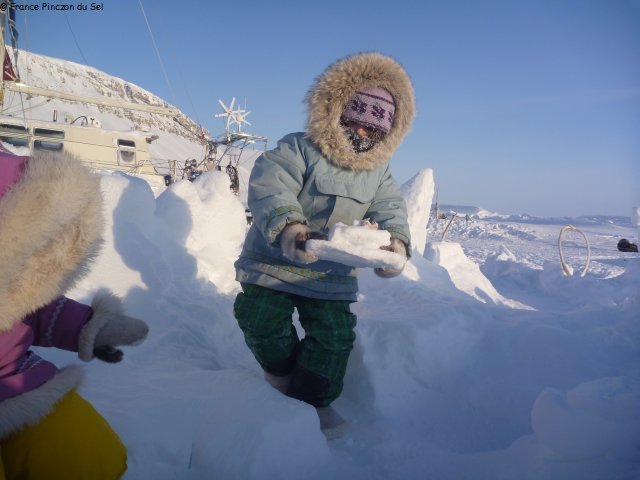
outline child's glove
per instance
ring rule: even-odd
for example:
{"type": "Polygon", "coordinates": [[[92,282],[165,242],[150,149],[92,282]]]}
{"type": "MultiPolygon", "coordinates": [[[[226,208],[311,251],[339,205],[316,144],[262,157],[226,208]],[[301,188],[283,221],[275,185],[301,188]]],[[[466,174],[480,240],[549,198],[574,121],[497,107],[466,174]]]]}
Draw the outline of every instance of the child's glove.
{"type": "Polygon", "coordinates": [[[306,240],[310,239],[313,235],[307,225],[299,222],[292,222],[285,227],[281,232],[280,243],[284,256],[290,260],[304,264],[312,263],[318,260],[317,256],[309,252],[305,251],[306,240]]]}
{"type": "Polygon", "coordinates": [[[143,341],[149,330],[147,324],[142,320],[128,316],[123,313],[122,302],[118,297],[107,291],[102,291],[97,294],[92,304],[93,314],[91,318],[81,331],[79,343],[79,358],[87,362],[95,357],[107,362],[114,363],[119,362],[123,356],[122,351],[114,347],[124,345],[135,345],[143,341]]]}
{"type": "MultiPolygon", "coordinates": [[[[406,244],[401,240],[397,238],[392,238],[389,246],[380,247],[381,249],[386,250],[402,255],[406,257],[407,253],[406,244]]],[[[403,270],[405,266],[398,268],[387,267],[381,268],[375,268],[374,271],[375,274],[382,278],[391,278],[396,276],[400,274],[403,270]]]]}

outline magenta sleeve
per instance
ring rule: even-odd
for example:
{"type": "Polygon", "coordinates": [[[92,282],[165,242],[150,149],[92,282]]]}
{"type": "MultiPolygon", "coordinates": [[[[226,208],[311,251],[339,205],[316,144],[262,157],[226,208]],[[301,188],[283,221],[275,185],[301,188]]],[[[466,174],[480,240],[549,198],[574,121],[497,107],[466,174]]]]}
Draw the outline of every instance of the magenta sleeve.
{"type": "Polygon", "coordinates": [[[81,330],[94,313],[90,306],[75,301],[65,297],[59,297],[27,317],[25,321],[34,331],[34,341],[33,345],[45,347],[54,347],[74,352],[78,352],[78,341],[81,330]]]}

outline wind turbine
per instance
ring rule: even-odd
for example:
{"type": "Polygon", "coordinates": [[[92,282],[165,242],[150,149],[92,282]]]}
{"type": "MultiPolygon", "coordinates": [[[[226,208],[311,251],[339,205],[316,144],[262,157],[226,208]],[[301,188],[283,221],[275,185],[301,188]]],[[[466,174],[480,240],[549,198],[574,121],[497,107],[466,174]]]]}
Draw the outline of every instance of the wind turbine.
{"type": "Polygon", "coordinates": [[[228,108],[223,101],[219,99],[218,101],[220,105],[221,105],[223,109],[223,113],[217,114],[215,116],[216,118],[221,117],[227,117],[226,122],[226,129],[228,133],[231,121],[235,121],[233,108],[235,101],[235,97],[233,97],[228,108]]]}
{"type": "Polygon", "coordinates": [[[235,117],[235,122],[237,123],[238,127],[238,131],[239,133],[242,129],[242,123],[244,123],[248,125],[252,124],[246,120],[246,118],[251,112],[249,111],[247,112],[243,110],[239,110],[238,112],[237,110],[237,114],[235,117]]]}

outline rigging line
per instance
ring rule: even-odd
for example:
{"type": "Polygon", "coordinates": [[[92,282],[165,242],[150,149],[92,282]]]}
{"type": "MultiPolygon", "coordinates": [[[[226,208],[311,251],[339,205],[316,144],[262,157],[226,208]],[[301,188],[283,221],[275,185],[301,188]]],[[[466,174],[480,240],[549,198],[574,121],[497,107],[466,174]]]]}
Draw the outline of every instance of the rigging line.
{"type": "Polygon", "coordinates": [[[147,17],[146,13],[142,4],[142,0],[138,0],[139,5],[146,23],[149,33],[152,42],[162,70],[164,76],[173,99],[174,106],[176,102],[176,96],[168,76],[158,48],[153,34],[147,17]]]}
{"type": "MultiPolygon", "coordinates": [[[[9,14],[9,20],[8,20],[10,35],[12,43],[14,59],[14,63],[15,73],[18,79],[20,79],[20,75],[18,63],[18,32],[16,23],[15,18],[15,11],[12,6],[10,1],[9,3],[9,7],[11,11],[9,14]]],[[[26,24],[26,17],[25,22],[26,24]]]]}
{"type": "MultiPolygon", "coordinates": [[[[242,155],[243,151],[240,154],[239,159],[239,163],[238,166],[240,166],[244,165],[250,161],[252,160],[253,155],[249,154],[245,155],[245,156],[243,161],[240,161],[242,159],[242,155]]],[[[254,160],[258,157],[254,157],[253,160],[256,161],[254,160]]],[[[254,149],[249,149],[252,150],[256,150],[254,149]]]]}
{"type": "MultiPolygon", "coordinates": [[[[11,102],[7,102],[10,104],[9,108],[5,109],[2,113],[6,115],[12,116],[16,113],[20,113],[22,107],[18,106],[14,106],[11,102]]],[[[49,102],[49,100],[44,100],[46,101],[41,101],[41,102],[34,105],[32,104],[28,107],[24,109],[26,111],[39,107],[49,102]]]]}
{"type": "MultiPolygon", "coordinates": [[[[23,96],[22,94],[19,94],[20,104],[22,116],[23,123],[26,127],[27,122],[26,113],[27,115],[27,109],[25,108],[23,96]]],[[[29,100],[29,108],[28,110],[31,110],[32,106],[30,98],[29,100]]]]}
{"type": "Polygon", "coordinates": [[[198,112],[194,104],[190,94],[189,90],[186,86],[186,81],[185,83],[184,78],[182,75],[182,68],[178,68],[178,75],[179,75],[184,87],[184,89],[195,117],[196,122],[201,129],[203,129],[202,124],[199,118],[198,112]]]}
{"type": "MultiPolygon", "coordinates": [[[[17,26],[14,18],[9,15],[10,34],[12,42],[12,48],[14,59],[14,69],[18,80],[22,81],[19,68],[18,55],[19,50],[18,45],[18,35],[17,26]]],[[[18,94],[18,98],[19,98],[23,124],[26,125],[26,113],[23,96],[22,94],[18,94]]],[[[27,36],[27,44],[28,46],[29,32],[27,21],[27,15],[24,16],[25,29],[27,36]]],[[[29,99],[29,105],[31,105],[31,101],[29,99]]],[[[13,5],[9,5],[11,9],[13,5]]]]}
{"type": "MultiPolygon", "coordinates": [[[[244,165],[251,160],[251,157],[249,156],[245,156],[245,160],[241,162],[239,162],[238,166],[242,166],[244,165]]],[[[240,156],[241,158],[241,155],[240,156]]]]}
{"type": "Polygon", "coordinates": [[[84,62],[88,67],[89,63],[84,54],[82,50],[68,18],[68,16],[65,11],[64,13],[64,17],[65,19],[71,34],[82,58],[84,62]]]}

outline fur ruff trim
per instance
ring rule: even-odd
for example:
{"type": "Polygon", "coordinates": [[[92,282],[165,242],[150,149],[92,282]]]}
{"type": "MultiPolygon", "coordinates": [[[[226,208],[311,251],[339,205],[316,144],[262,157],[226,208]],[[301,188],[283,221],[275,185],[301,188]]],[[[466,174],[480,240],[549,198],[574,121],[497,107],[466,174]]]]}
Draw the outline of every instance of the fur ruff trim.
{"type": "Polygon", "coordinates": [[[52,411],[57,402],[72,390],[78,388],[83,378],[83,370],[77,366],[69,366],[63,369],[50,380],[35,389],[0,402],[0,439],[3,439],[19,431],[24,427],[37,424],[52,411]]]}
{"type": "Polygon", "coordinates": [[[387,163],[410,129],[415,113],[415,101],[413,88],[410,78],[402,66],[393,59],[378,53],[362,53],[347,57],[328,67],[322,75],[318,77],[305,98],[308,105],[307,135],[317,146],[323,155],[339,167],[356,171],[373,170],[387,163]],[[346,104],[358,90],[374,86],[381,87],[389,91],[392,95],[396,104],[394,122],[389,133],[369,151],[355,153],[340,124],[340,118],[346,104]]]}
{"type": "Polygon", "coordinates": [[[99,177],[91,172],[76,159],[67,155],[37,150],[28,162],[20,180],[0,198],[0,332],[9,330],[28,314],[45,305],[65,292],[88,271],[88,265],[99,249],[99,239],[103,226],[102,200],[99,177]]]}

